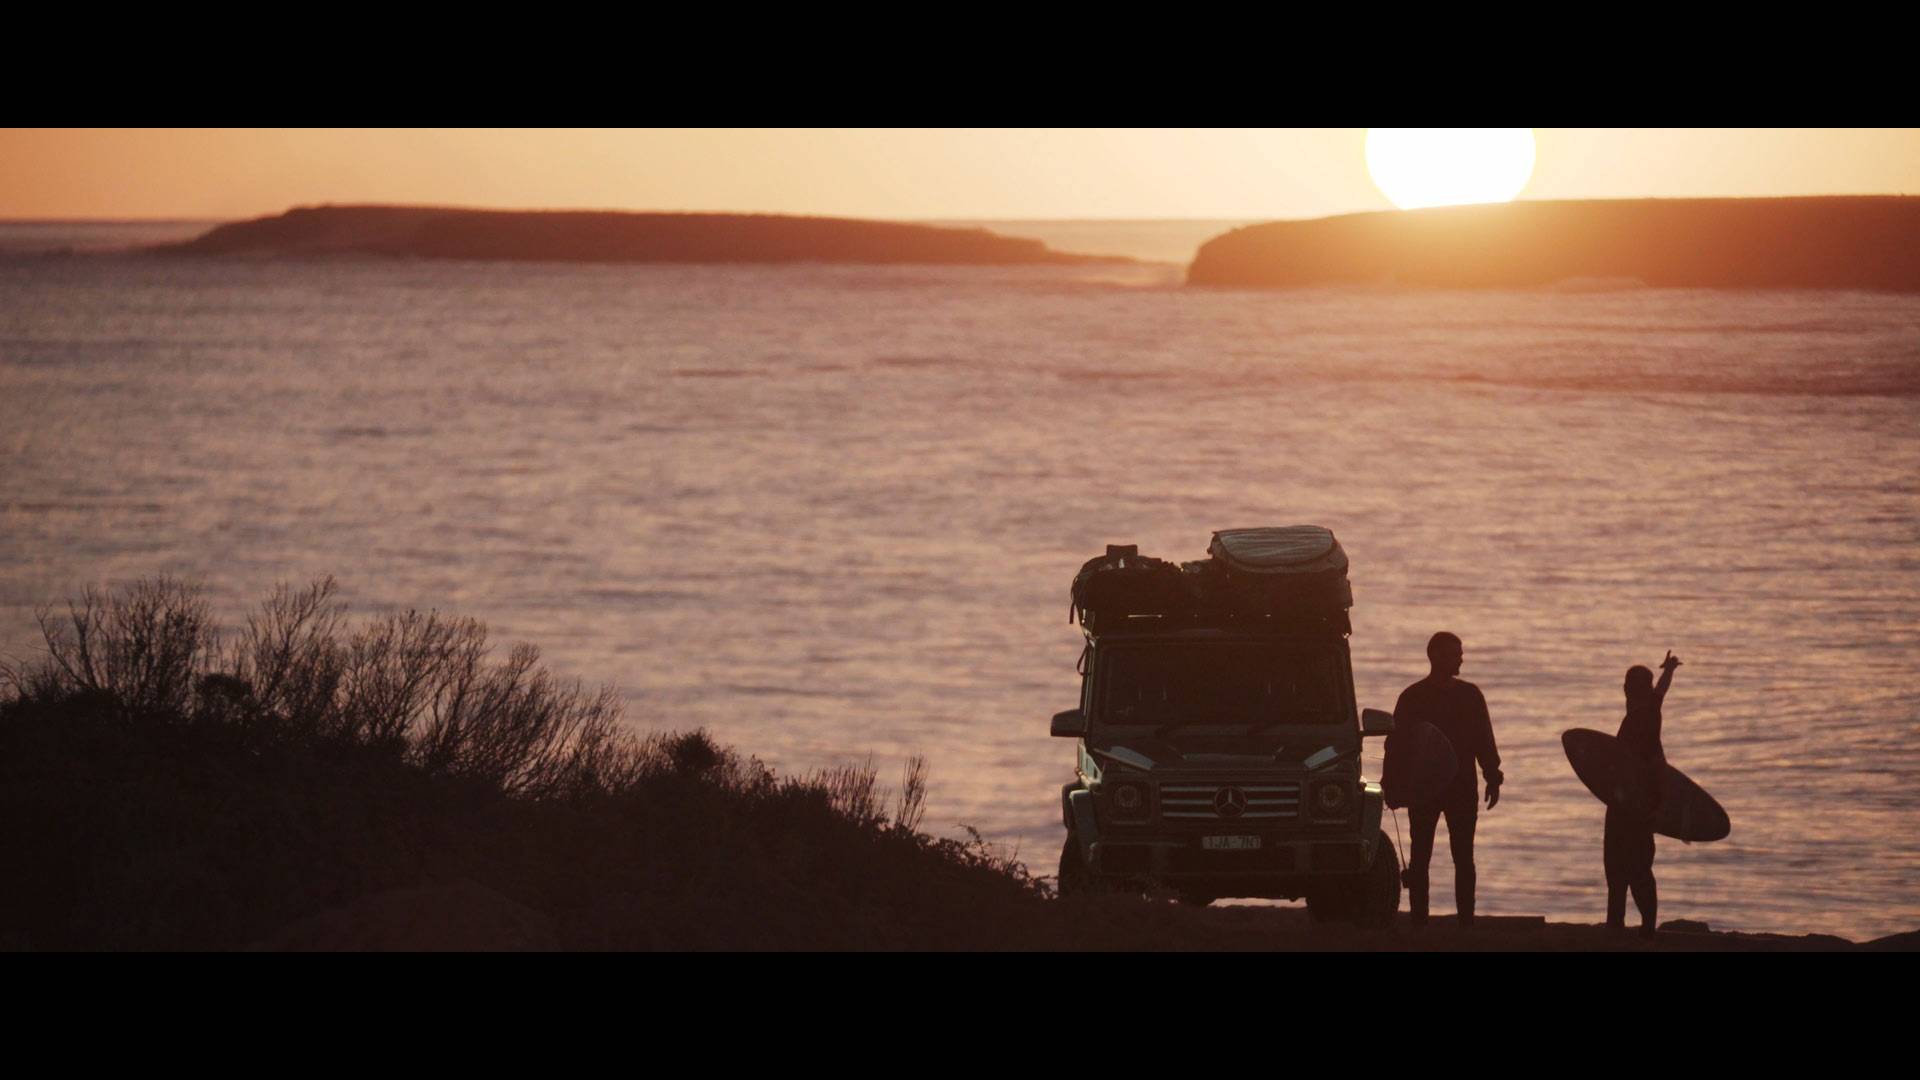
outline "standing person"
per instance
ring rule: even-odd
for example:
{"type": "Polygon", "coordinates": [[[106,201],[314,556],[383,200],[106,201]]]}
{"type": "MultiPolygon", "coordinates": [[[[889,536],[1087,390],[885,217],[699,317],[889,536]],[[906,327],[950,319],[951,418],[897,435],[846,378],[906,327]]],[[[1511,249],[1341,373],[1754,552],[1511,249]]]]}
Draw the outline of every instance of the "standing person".
{"type": "Polygon", "coordinates": [[[1409,807],[1412,842],[1406,874],[1412,925],[1425,926],[1429,908],[1429,868],[1439,819],[1445,815],[1455,871],[1456,904],[1461,928],[1472,927],[1476,879],[1473,857],[1473,841],[1479,805],[1478,785],[1473,763],[1478,761],[1487,778],[1486,807],[1490,810],[1497,804],[1503,777],[1485,700],[1477,685],[1457,679],[1465,655],[1460,637],[1443,630],[1433,635],[1426,647],[1431,669],[1427,677],[1405,688],[1394,709],[1396,723],[1423,721],[1435,725],[1452,742],[1459,765],[1449,786],[1434,802],[1409,807]]]}
{"type": "MultiPolygon", "coordinates": [[[[1647,937],[1655,933],[1657,918],[1657,890],[1652,868],[1655,851],[1652,823],[1649,815],[1609,805],[1606,811],[1603,854],[1608,893],[1606,926],[1613,931],[1625,930],[1625,897],[1630,890],[1641,918],[1640,932],[1647,937]]],[[[1656,686],[1650,670],[1637,664],[1627,671],[1624,684],[1627,709],[1616,736],[1647,767],[1652,778],[1652,811],[1658,811],[1660,792],[1659,778],[1666,763],[1661,739],[1662,704],[1675,670],[1682,663],[1668,651],[1661,665],[1663,673],[1656,686]]]]}

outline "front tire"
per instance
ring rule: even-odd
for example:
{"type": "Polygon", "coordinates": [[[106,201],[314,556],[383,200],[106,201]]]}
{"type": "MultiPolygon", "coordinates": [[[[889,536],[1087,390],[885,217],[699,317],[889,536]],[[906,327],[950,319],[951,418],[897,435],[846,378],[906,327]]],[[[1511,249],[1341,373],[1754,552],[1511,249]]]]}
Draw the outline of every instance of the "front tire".
{"type": "Polygon", "coordinates": [[[1078,838],[1070,830],[1061,853],[1057,879],[1057,892],[1061,898],[1076,895],[1081,895],[1092,891],[1092,880],[1078,838]]]}
{"type": "Polygon", "coordinates": [[[1382,831],[1377,836],[1373,859],[1367,870],[1359,874],[1318,885],[1307,893],[1307,903],[1312,919],[1317,922],[1352,922],[1362,926],[1376,927],[1386,925],[1398,910],[1401,893],[1400,865],[1397,855],[1388,836],[1382,831]]]}
{"type": "Polygon", "coordinates": [[[1057,881],[1057,892],[1062,897],[1077,895],[1108,895],[1121,894],[1138,896],[1143,894],[1144,882],[1138,879],[1108,877],[1095,874],[1088,865],[1077,835],[1070,831],[1062,850],[1057,881]]]}
{"type": "Polygon", "coordinates": [[[1399,908],[1401,893],[1401,870],[1397,853],[1388,836],[1382,831],[1378,834],[1373,862],[1358,882],[1353,911],[1355,920],[1361,926],[1383,926],[1389,924],[1399,908]]]}

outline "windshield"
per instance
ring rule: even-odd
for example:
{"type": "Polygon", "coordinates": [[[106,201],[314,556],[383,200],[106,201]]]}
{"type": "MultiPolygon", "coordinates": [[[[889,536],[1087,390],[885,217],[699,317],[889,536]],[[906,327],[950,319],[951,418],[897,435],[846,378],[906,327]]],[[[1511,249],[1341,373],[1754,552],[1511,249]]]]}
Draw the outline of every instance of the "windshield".
{"type": "Polygon", "coordinates": [[[1337,651],[1280,641],[1167,643],[1118,648],[1102,661],[1100,715],[1106,724],[1182,727],[1203,724],[1243,724],[1248,725],[1334,723],[1344,718],[1337,651]]]}

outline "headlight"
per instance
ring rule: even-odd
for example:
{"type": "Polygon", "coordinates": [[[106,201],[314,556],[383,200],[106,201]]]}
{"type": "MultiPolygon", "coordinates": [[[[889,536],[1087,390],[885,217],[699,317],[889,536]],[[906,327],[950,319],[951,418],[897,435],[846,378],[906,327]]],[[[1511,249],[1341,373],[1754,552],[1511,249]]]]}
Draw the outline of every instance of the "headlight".
{"type": "Polygon", "coordinates": [[[1313,793],[1314,816],[1322,818],[1336,818],[1345,816],[1352,800],[1352,795],[1349,784],[1343,781],[1335,781],[1318,784],[1313,793]]]}
{"type": "Polygon", "coordinates": [[[1131,818],[1145,817],[1146,811],[1146,797],[1144,787],[1136,783],[1121,783],[1113,788],[1112,800],[1116,816],[1131,818]]]}

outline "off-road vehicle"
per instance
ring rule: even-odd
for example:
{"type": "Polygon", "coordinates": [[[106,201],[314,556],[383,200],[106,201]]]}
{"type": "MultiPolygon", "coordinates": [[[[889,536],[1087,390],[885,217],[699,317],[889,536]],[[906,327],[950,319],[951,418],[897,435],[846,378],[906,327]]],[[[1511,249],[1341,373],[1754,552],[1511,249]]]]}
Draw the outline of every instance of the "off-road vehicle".
{"type": "Polygon", "coordinates": [[[1349,647],[1347,558],[1330,531],[1313,525],[1216,532],[1206,560],[1174,565],[1117,545],[1084,566],[1074,582],[1072,613],[1085,633],[1080,706],[1053,716],[1052,735],[1077,739],[1076,779],[1061,791],[1067,835],[1059,867],[1060,894],[1165,887],[1189,903],[1206,904],[1223,897],[1304,898],[1315,918],[1383,923],[1399,908],[1400,862],[1382,827],[1381,787],[1361,775],[1361,739],[1390,732],[1392,715],[1367,709],[1364,728],[1356,704],[1349,647]]]}

